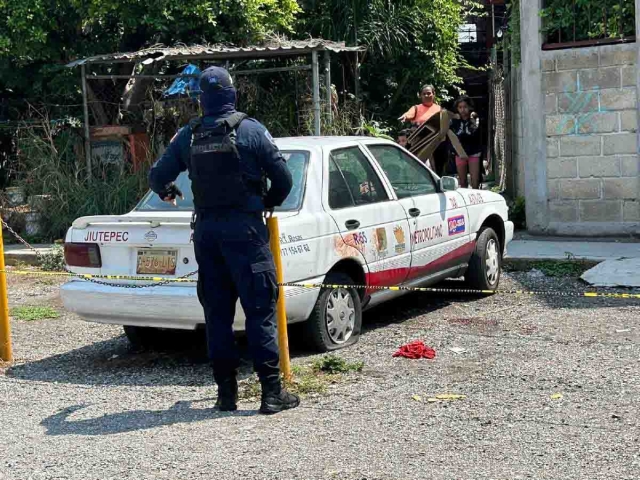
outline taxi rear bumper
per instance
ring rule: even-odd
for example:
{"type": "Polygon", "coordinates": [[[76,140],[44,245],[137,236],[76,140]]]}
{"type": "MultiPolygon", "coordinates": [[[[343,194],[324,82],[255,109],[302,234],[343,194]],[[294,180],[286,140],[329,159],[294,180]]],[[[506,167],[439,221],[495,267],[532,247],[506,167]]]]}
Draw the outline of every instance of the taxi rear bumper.
{"type": "MultiPolygon", "coordinates": [[[[85,320],[91,322],[124,325],[192,330],[205,322],[202,307],[199,302],[195,284],[178,284],[134,289],[93,283],[80,279],[67,282],[61,288],[62,301],[67,310],[75,313],[85,320]]],[[[319,288],[284,287],[288,323],[294,323],[304,321],[309,317],[319,294],[319,288]]],[[[245,316],[239,302],[237,303],[234,329],[242,331],[245,325],[245,316]]],[[[324,276],[304,281],[306,283],[322,283],[324,276]]]]}

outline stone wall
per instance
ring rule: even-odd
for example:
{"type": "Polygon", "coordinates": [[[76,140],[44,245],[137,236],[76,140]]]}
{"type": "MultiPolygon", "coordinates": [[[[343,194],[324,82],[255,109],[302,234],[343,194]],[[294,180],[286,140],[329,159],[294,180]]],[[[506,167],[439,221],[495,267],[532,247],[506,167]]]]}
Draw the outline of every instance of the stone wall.
{"type": "Polygon", "coordinates": [[[636,81],[637,44],[632,44],[541,52],[542,82],[541,105],[537,108],[544,108],[546,135],[546,164],[549,214],[548,233],[590,235],[640,233],[640,163],[638,155],[638,103],[636,81]]]}
{"type": "MultiPolygon", "coordinates": [[[[517,93],[521,99],[521,105],[510,105],[514,111],[515,131],[521,130],[522,136],[516,134],[516,152],[512,160],[517,194],[523,186],[526,203],[527,228],[533,234],[586,235],[640,235],[640,164],[638,154],[638,89],[640,85],[640,71],[636,66],[640,61],[640,42],[584,48],[544,51],[540,11],[544,0],[519,1],[521,48],[521,81],[517,93]]],[[[636,37],[640,40],[640,0],[636,0],[636,37]]]]}

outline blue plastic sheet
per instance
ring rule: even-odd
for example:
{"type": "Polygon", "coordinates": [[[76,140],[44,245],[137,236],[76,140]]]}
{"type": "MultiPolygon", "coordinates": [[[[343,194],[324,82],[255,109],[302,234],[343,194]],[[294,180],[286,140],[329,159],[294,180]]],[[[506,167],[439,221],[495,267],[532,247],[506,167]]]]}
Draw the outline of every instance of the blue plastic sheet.
{"type": "Polygon", "coordinates": [[[199,95],[200,91],[198,78],[201,72],[197,66],[190,64],[181,72],[181,75],[197,75],[198,77],[177,77],[170,87],[164,92],[163,97],[169,97],[188,94],[191,98],[195,98],[199,95]]]}

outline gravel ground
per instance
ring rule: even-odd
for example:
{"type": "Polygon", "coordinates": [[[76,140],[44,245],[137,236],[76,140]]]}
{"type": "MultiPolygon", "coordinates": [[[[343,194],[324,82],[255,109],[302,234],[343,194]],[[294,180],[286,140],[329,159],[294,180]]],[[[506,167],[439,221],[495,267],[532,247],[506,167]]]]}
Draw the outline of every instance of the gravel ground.
{"type": "MultiPolygon", "coordinates": [[[[330,387],[328,394],[305,398],[300,408],[271,417],[259,416],[256,402],[245,401],[234,415],[214,411],[215,392],[201,346],[164,352],[132,352],[119,327],[85,323],[67,312],[56,320],[13,321],[15,365],[0,371],[0,479],[257,479],[403,479],[431,477],[445,479],[573,479],[596,478],[636,479],[640,477],[640,361],[640,300],[589,299],[499,295],[488,298],[413,294],[365,313],[365,331],[359,344],[340,352],[342,358],[365,361],[365,369],[330,387]],[[436,360],[411,360],[391,358],[399,345],[420,338],[437,350],[436,360]],[[466,399],[430,403],[427,398],[444,393],[464,394],[466,399]],[[466,352],[455,354],[451,347],[462,347],[466,352]]],[[[49,305],[61,310],[56,280],[10,277],[10,305],[49,305]]],[[[502,287],[568,290],[582,287],[577,281],[516,272],[504,276],[502,287]]],[[[316,357],[294,349],[293,364],[307,364],[316,357]]]]}

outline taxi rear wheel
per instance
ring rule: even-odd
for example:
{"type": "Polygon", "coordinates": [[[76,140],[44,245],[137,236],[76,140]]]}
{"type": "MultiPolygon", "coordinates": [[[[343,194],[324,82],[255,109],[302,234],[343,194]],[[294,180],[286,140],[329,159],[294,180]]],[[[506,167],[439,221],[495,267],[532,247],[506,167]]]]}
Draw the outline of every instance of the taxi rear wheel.
{"type": "Polygon", "coordinates": [[[123,328],[125,334],[132,347],[137,348],[151,348],[162,347],[166,343],[168,335],[166,330],[153,327],[145,327],[124,325],[123,328]]]}
{"type": "Polygon", "coordinates": [[[498,288],[501,270],[502,258],[499,238],[494,230],[489,227],[485,227],[479,234],[477,240],[475,250],[469,262],[469,266],[465,276],[465,279],[471,288],[479,290],[489,290],[494,291],[498,288]]]}
{"type": "Polygon", "coordinates": [[[327,275],[324,283],[333,286],[322,289],[310,317],[305,324],[305,342],[316,351],[323,352],[337,350],[356,343],[359,338],[362,322],[362,311],[361,300],[357,290],[349,285],[353,284],[353,280],[346,274],[341,272],[332,272],[327,275]]]}

